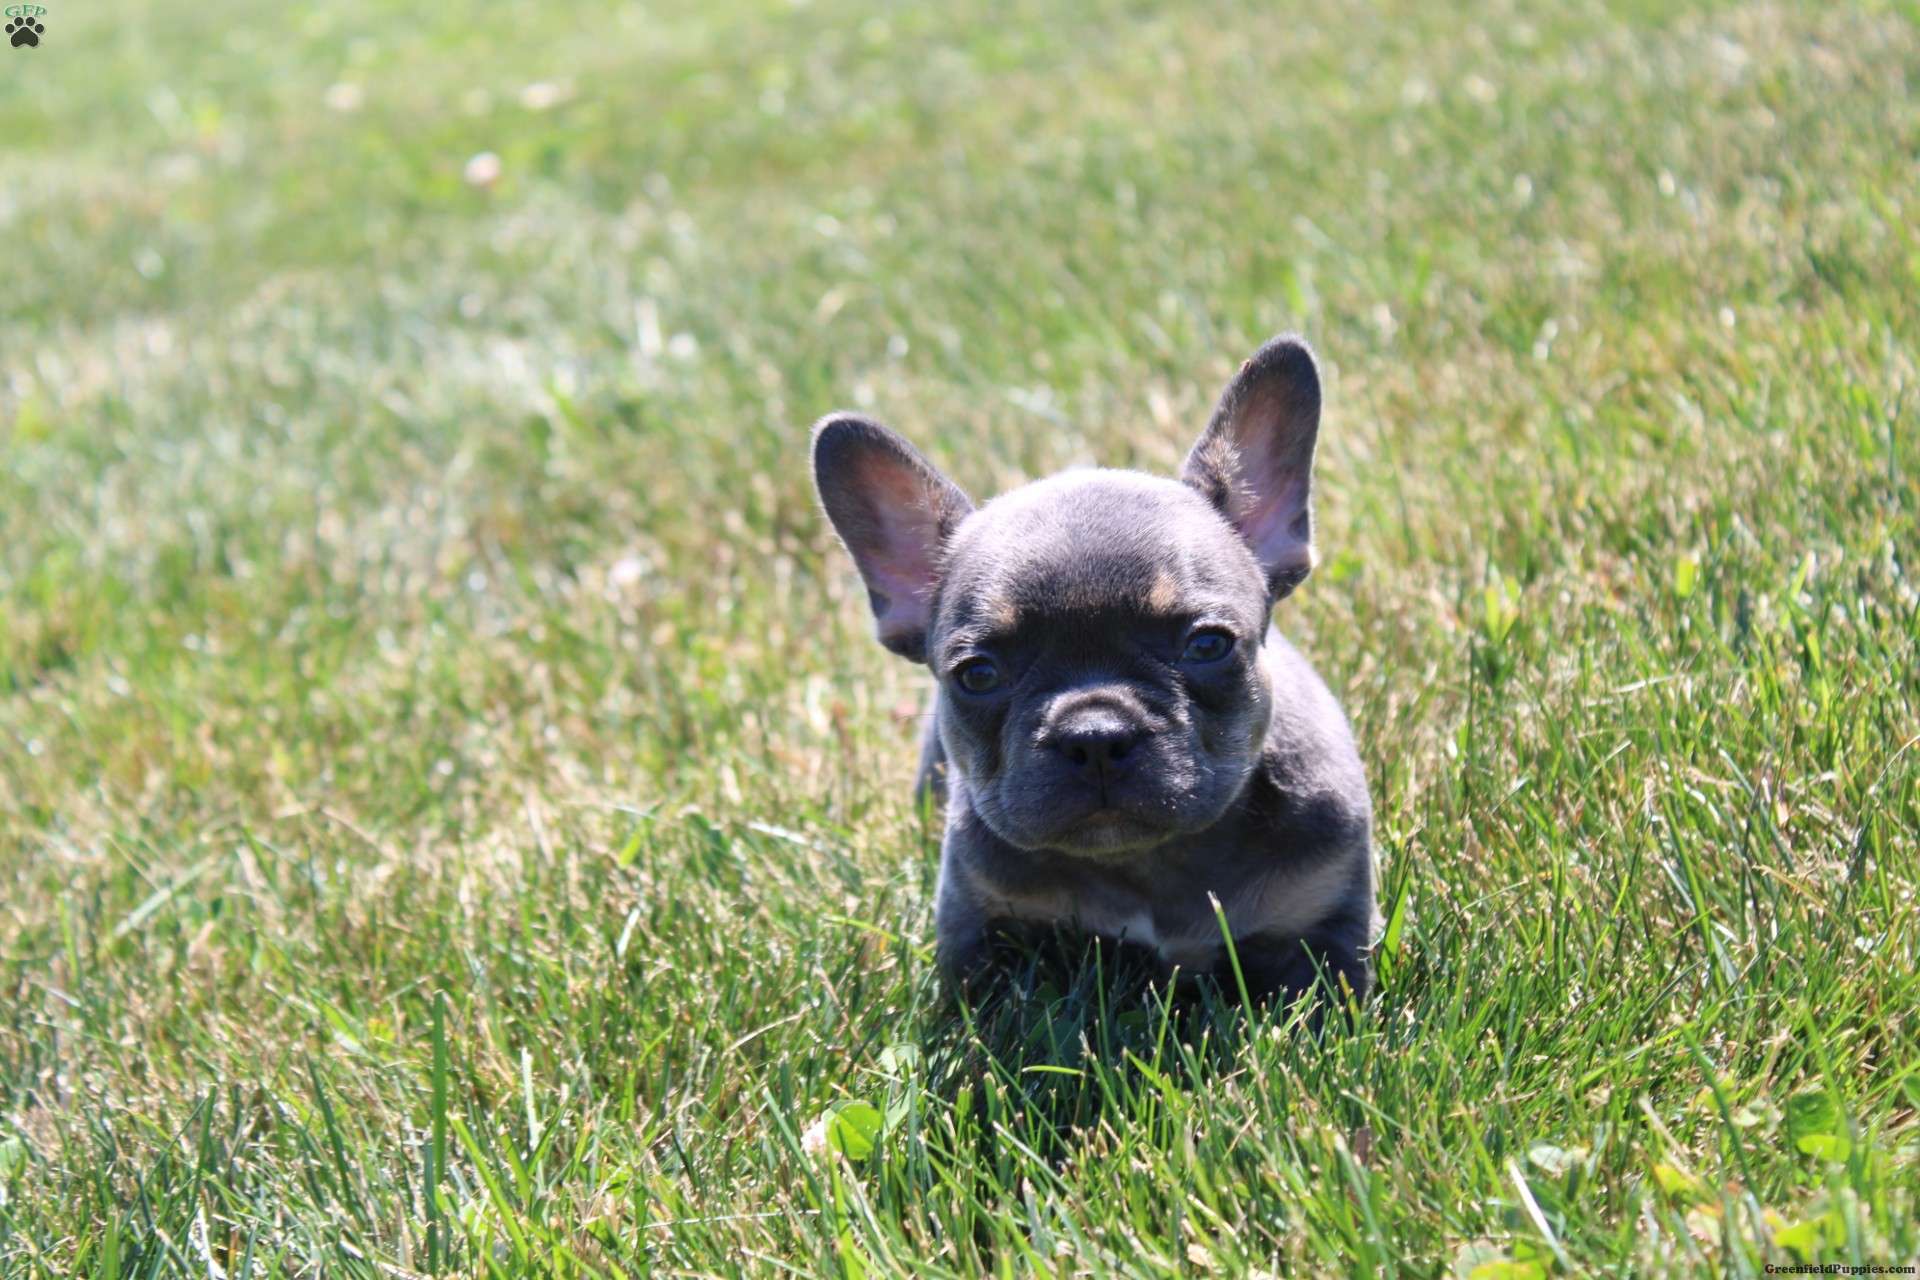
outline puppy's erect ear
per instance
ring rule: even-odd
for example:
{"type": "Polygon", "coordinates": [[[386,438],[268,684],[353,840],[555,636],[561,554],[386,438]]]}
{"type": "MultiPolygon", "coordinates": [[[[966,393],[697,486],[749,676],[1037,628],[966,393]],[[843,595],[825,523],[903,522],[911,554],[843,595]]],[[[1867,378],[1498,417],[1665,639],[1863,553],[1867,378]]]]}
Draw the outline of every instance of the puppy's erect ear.
{"type": "Polygon", "coordinates": [[[853,558],[867,586],[879,640],[887,648],[914,661],[925,661],[931,604],[947,539],[973,507],[967,497],[900,436],[877,422],[856,415],[834,414],[822,419],[813,430],[813,459],[816,487],[828,517],[853,558]]]}
{"type": "Polygon", "coordinates": [[[1309,574],[1314,562],[1310,486],[1322,399],[1315,359],[1306,342],[1293,334],[1273,338],[1245,363],[1223,393],[1211,419],[1183,465],[1180,478],[1214,504],[1243,537],[1267,575],[1271,596],[1276,601],[1291,592],[1309,574]]]}

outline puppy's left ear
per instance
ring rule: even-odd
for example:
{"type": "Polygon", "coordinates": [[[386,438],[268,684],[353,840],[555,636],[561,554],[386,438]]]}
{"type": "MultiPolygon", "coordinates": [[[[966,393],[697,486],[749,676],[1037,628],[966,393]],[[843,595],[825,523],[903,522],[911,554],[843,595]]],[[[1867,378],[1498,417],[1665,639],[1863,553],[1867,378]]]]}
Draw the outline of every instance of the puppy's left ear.
{"type": "Polygon", "coordinates": [[[1311,499],[1312,472],[1321,406],[1320,383],[1314,356],[1303,338],[1284,334],[1271,340],[1245,363],[1223,393],[1211,419],[1183,465],[1180,478],[1207,498],[1240,533],[1267,576],[1272,600],[1288,595],[1309,574],[1314,562],[1311,499]]]}

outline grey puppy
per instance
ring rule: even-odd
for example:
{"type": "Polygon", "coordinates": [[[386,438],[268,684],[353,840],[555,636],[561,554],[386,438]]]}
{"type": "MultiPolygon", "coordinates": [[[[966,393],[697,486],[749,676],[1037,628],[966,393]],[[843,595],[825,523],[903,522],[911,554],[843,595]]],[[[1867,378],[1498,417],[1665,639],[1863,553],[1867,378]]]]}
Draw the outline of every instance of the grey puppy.
{"type": "Polygon", "coordinates": [[[979,508],[899,435],[861,415],[829,414],[813,431],[814,475],[823,506],[865,580],[881,644],[935,673],[934,713],[923,751],[922,786],[946,797],[945,832],[936,903],[937,956],[945,974],[962,985],[982,972],[995,928],[1054,924],[1146,947],[1183,972],[1228,975],[1215,899],[1224,911],[1245,982],[1258,994],[1301,994],[1322,975],[1364,996],[1369,982],[1368,949],[1377,929],[1367,785],[1344,714],[1313,668],[1269,623],[1272,607],[1312,569],[1311,479],[1322,397],[1311,349],[1290,334],[1266,343],[1233,378],[1175,481],[1126,470],[1074,469],[1006,493],[979,508]]]}

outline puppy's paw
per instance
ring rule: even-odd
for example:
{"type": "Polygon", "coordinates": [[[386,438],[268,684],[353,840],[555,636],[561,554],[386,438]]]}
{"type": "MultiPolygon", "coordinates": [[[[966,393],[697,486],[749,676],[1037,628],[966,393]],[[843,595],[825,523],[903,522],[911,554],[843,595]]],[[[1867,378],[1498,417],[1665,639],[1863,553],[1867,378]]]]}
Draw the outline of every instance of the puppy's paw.
{"type": "MultiPolygon", "coordinates": [[[[1327,1008],[1350,1010],[1363,1005],[1371,986],[1371,966],[1366,958],[1348,946],[1295,939],[1244,944],[1237,951],[1248,996],[1257,1004],[1290,1007],[1303,1000],[1317,1004],[1312,1021],[1317,1027],[1327,1008]]],[[[1234,980],[1230,967],[1224,964],[1217,980],[1230,988],[1234,980]]]]}

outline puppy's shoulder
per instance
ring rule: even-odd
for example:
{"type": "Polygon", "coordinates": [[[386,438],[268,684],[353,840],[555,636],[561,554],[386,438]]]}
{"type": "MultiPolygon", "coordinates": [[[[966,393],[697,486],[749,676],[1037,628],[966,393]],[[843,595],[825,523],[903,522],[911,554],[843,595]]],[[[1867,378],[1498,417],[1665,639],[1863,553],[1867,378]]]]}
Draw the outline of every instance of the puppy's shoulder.
{"type": "Polygon", "coordinates": [[[1372,813],[1365,774],[1346,715],[1311,663],[1278,632],[1270,629],[1264,647],[1273,700],[1273,710],[1261,763],[1264,785],[1279,808],[1275,818],[1320,828],[1329,841],[1367,840],[1372,813]]]}

